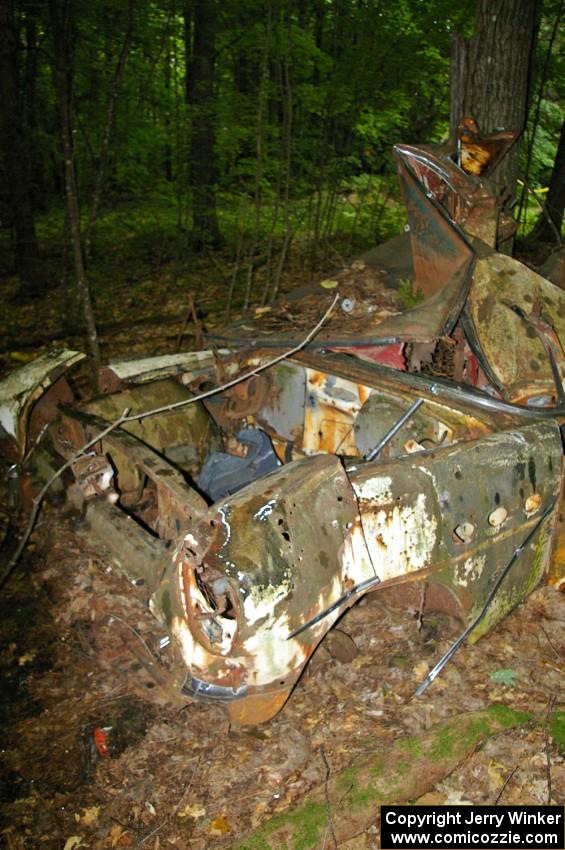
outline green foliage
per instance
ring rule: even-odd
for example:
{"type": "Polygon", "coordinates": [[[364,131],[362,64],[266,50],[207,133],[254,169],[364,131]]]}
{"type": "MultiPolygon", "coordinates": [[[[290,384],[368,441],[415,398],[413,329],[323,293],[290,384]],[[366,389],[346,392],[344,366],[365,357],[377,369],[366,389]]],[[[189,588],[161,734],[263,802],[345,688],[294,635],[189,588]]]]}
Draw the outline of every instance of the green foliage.
{"type": "Polygon", "coordinates": [[[398,296],[400,303],[404,309],[409,309],[416,306],[424,300],[423,292],[419,288],[414,289],[414,285],[413,281],[407,278],[402,278],[399,280],[398,291],[398,296]]]}
{"type": "MultiPolygon", "coordinates": [[[[251,255],[262,242],[273,255],[273,267],[301,241],[322,250],[336,240],[349,251],[370,245],[394,231],[402,220],[390,145],[400,140],[408,143],[440,141],[448,131],[449,50],[454,36],[472,33],[474,1],[420,0],[330,0],[310,4],[297,0],[209,1],[217,9],[212,94],[205,107],[196,105],[190,91],[196,54],[194,4],[133,0],[132,35],[123,77],[116,98],[100,212],[94,235],[94,252],[99,257],[112,237],[120,238],[126,220],[126,243],[136,234],[139,240],[161,229],[178,256],[186,253],[193,215],[195,174],[191,159],[197,115],[210,121],[216,134],[208,155],[214,159],[213,184],[207,188],[215,200],[219,225],[234,254],[251,255]]],[[[116,0],[69,4],[72,16],[73,135],[81,207],[84,227],[92,204],[118,62],[128,27],[128,3],[116,0]]],[[[46,4],[17,4],[21,50],[21,99],[29,147],[37,212],[46,215],[39,231],[64,233],[60,212],[63,193],[57,102],[53,84],[54,50],[46,4]],[[31,31],[42,49],[34,49],[31,31]]],[[[545,86],[531,160],[530,185],[538,191],[548,184],[565,97],[563,39],[560,34],[547,63],[545,86]]],[[[538,69],[542,67],[557,7],[556,2],[547,2],[541,28],[538,69]]],[[[406,307],[417,305],[421,296],[407,285],[403,296],[406,307]]],[[[531,204],[525,218],[538,214],[531,204]]]]}
{"type": "Polygon", "coordinates": [[[558,748],[561,754],[565,754],[565,711],[557,711],[552,713],[550,720],[549,727],[550,733],[558,748]]]}
{"type": "Polygon", "coordinates": [[[517,671],[512,669],[500,669],[491,672],[489,675],[490,679],[495,683],[504,685],[509,687],[513,686],[518,675],[517,671]]]}

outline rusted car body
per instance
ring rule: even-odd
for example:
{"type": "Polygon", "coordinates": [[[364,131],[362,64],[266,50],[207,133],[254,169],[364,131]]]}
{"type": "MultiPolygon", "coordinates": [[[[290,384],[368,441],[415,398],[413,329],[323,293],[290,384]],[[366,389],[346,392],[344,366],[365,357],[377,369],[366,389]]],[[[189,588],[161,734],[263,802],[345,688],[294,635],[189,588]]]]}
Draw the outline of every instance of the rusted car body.
{"type": "Polygon", "coordinates": [[[380,301],[357,303],[337,275],[338,304],[316,338],[301,350],[280,358],[305,335],[294,319],[315,303],[318,319],[329,302],[327,287],[311,286],[287,301],[285,310],[267,312],[215,335],[213,350],[111,364],[100,371],[100,398],[78,404],[62,371],[80,355],[75,352],[49,354],[9,378],[0,390],[3,429],[18,443],[22,478],[45,478],[88,442],[91,450],[73,461],[67,482],[58,482],[131,580],[148,588],[151,609],[172,639],[171,692],[226,703],[232,721],[251,724],[269,719],[283,706],[316,647],[341,615],[366,593],[414,581],[427,581],[427,601],[459,618],[476,640],[525,598],[545,574],[558,588],[564,583],[558,515],[563,479],[565,293],[528,268],[496,250],[501,211],[485,177],[468,174],[448,151],[399,146],[395,150],[411,231],[367,256],[363,268],[377,268],[387,293],[406,275],[423,294],[423,303],[401,313],[380,301]],[[127,408],[131,420],[107,431],[127,408]]]}

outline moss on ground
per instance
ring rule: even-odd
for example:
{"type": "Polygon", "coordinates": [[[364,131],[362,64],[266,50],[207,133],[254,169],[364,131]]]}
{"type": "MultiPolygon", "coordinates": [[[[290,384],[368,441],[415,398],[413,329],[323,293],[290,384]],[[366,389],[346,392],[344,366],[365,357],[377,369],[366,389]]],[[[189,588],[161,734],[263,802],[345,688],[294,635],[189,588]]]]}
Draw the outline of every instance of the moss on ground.
{"type": "Polygon", "coordinates": [[[561,754],[565,755],[565,711],[552,712],[549,723],[549,730],[551,735],[561,754]]]}
{"type": "MultiPolygon", "coordinates": [[[[378,805],[399,803],[415,798],[430,788],[455,766],[482,741],[497,733],[523,724],[532,719],[532,715],[500,704],[494,704],[482,711],[463,714],[437,724],[420,737],[407,736],[395,742],[389,750],[368,761],[345,769],[331,778],[326,788],[316,789],[294,810],[276,815],[241,843],[234,846],[233,850],[311,850],[319,846],[328,828],[327,799],[333,811],[340,810],[340,816],[333,821],[339,842],[363,830],[378,805]]],[[[551,720],[551,733],[559,746],[565,750],[565,712],[555,712],[551,720]]]]}

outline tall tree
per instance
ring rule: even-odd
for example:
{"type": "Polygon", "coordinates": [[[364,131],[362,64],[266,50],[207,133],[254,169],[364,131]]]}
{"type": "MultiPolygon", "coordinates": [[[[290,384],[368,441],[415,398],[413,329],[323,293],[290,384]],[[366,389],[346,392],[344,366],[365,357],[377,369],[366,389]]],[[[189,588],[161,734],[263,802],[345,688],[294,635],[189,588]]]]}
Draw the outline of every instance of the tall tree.
{"type": "Polygon", "coordinates": [[[542,242],[560,242],[560,237],[565,211],[565,118],[562,125],[555,159],[543,212],[539,217],[529,238],[542,242]]]}
{"type": "Polygon", "coordinates": [[[41,284],[39,270],[39,254],[35,230],[33,201],[30,186],[30,168],[28,139],[24,131],[19,62],[20,47],[14,0],[0,0],[0,146],[5,166],[4,178],[11,210],[15,242],[16,267],[24,293],[34,295],[39,289],[41,284]]]}
{"type": "Polygon", "coordinates": [[[84,239],[84,251],[86,259],[90,258],[92,238],[97,221],[109,157],[111,136],[113,128],[117,102],[132,38],[133,26],[133,0],[128,0],[127,24],[123,42],[118,58],[111,86],[106,113],[106,119],[102,139],[95,179],[94,188],[87,226],[84,239]]]}
{"type": "Polygon", "coordinates": [[[78,193],[76,177],[73,138],[72,99],[72,66],[71,55],[72,29],[70,13],[70,3],[66,0],[49,0],[49,14],[53,40],[54,56],[53,72],[59,107],[62,148],[64,167],[66,204],[73,255],[78,295],[82,308],[86,329],[87,349],[97,366],[100,361],[100,350],[89,284],[86,274],[80,227],[80,219],[78,193]]]}
{"type": "MultiPolygon", "coordinates": [[[[510,129],[521,135],[526,122],[532,61],[541,7],[540,0],[477,0],[474,33],[470,40],[456,39],[452,67],[451,129],[453,133],[463,117],[472,116],[484,132],[490,132],[496,128],[510,129]]],[[[494,177],[498,185],[514,194],[518,170],[518,145],[516,144],[497,169],[494,177]]]]}
{"type": "Polygon", "coordinates": [[[190,60],[187,65],[186,94],[191,116],[191,129],[189,163],[190,168],[189,181],[192,193],[192,239],[195,247],[221,245],[222,239],[218,223],[216,205],[216,170],[215,151],[216,145],[215,90],[216,35],[219,7],[218,0],[193,0],[192,7],[185,7],[185,16],[192,16],[192,25],[187,21],[186,32],[192,32],[193,38],[190,60]]]}

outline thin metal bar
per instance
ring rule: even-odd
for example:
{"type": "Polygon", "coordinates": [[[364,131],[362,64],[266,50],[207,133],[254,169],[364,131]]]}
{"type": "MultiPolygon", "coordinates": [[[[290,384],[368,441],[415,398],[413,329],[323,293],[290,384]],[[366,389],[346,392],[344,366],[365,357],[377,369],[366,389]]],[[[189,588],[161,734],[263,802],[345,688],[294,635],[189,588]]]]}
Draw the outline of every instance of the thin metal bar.
{"type": "Polygon", "coordinates": [[[392,439],[401,428],[417,411],[424,402],[424,399],[420,398],[411,405],[410,407],[398,420],[381,439],[377,445],[372,450],[366,454],[364,460],[369,461],[374,460],[387,443],[392,439]]]}
{"type": "Polygon", "coordinates": [[[415,691],[415,696],[421,696],[455,654],[468,637],[484,618],[491,603],[506,576],[515,562],[519,558],[542,524],[556,505],[556,500],[553,500],[540,517],[538,521],[528,533],[521,545],[516,548],[511,558],[499,575],[487,598],[481,611],[477,617],[465,630],[438,662],[415,691]]]}
{"type": "Polygon", "coordinates": [[[380,578],[376,576],[375,577],[364,581],[356,585],[343,595],[330,606],[292,632],[286,639],[288,640],[297,636],[307,629],[316,624],[333,612],[339,608],[352,597],[361,592],[368,589],[372,586],[380,583],[380,578]]]}

